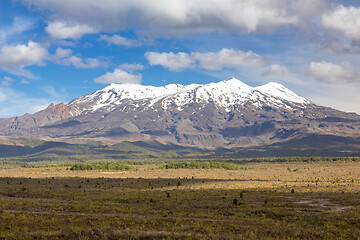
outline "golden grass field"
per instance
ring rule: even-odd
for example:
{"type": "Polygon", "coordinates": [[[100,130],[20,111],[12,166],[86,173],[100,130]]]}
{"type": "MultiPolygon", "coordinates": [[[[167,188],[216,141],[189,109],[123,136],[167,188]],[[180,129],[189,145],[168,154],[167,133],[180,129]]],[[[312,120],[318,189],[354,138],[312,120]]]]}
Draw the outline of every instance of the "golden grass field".
{"type": "Polygon", "coordinates": [[[360,162],[318,162],[313,163],[247,163],[242,170],[200,169],[159,169],[160,165],[140,165],[138,171],[69,171],[66,167],[50,168],[17,168],[0,170],[0,239],[194,239],[360,239],[360,162]]]}
{"type": "Polygon", "coordinates": [[[197,182],[196,184],[179,186],[180,189],[196,189],[200,188],[217,189],[231,189],[282,188],[297,187],[305,191],[315,188],[322,188],[330,190],[343,191],[356,191],[360,190],[360,163],[354,162],[321,162],[319,163],[251,163],[244,166],[246,170],[201,169],[159,169],[160,165],[140,165],[138,171],[123,171],[105,170],[83,171],[69,171],[67,167],[45,168],[26,168],[0,169],[0,177],[21,178],[67,178],[71,177],[80,178],[117,178],[170,179],[185,178],[190,179],[193,177],[197,179],[207,179],[206,184],[197,182]],[[311,187],[307,188],[310,183],[311,187]]]}

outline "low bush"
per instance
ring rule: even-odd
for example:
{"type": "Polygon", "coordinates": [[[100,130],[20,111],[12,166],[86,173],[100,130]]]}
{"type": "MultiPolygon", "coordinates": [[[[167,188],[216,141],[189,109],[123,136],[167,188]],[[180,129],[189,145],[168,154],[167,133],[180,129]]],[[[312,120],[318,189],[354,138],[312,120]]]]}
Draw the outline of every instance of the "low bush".
{"type": "Polygon", "coordinates": [[[245,169],[244,167],[240,166],[237,164],[226,162],[205,161],[185,161],[181,162],[176,162],[167,164],[159,168],[164,169],[214,169],[219,169],[232,170],[236,170],[245,169]]]}
{"type": "Polygon", "coordinates": [[[84,170],[137,170],[139,169],[135,167],[128,164],[120,163],[96,163],[90,164],[80,163],[76,163],[69,169],[73,171],[84,170]]]}

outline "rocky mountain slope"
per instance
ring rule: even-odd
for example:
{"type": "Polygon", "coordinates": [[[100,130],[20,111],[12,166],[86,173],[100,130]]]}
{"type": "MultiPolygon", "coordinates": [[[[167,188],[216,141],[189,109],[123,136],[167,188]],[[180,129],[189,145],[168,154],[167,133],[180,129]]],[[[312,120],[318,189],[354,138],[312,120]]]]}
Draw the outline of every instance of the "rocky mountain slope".
{"type": "Polygon", "coordinates": [[[5,119],[0,119],[0,136],[64,139],[114,139],[118,141],[125,140],[154,140],[179,144],[211,148],[216,147],[227,147],[265,145],[303,137],[313,134],[360,137],[360,116],[353,113],[346,113],[326,107],[318,106],[281,85],[277,83],[270,83],[257,87],[251,87],[234,78],[227,81],[202,85],[194,84],[184,86],[177,84],[172,84],[162,87],[156,87],[131,84],[113,84],[93,93],[76,99],[67,104],[51,105],[46,109],[34,114],[27,114],[20,117],[5,119]]]}

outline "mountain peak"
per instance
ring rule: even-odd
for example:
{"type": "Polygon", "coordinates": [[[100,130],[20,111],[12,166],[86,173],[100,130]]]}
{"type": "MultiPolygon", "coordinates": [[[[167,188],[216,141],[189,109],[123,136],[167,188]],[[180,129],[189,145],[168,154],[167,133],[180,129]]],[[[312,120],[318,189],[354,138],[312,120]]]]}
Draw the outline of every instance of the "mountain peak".
{"type": "Polygon", "coordinates": [[[141,86],[140,84],[132,83],[120,83],[122,84],[116,83],[112,83],[110,84],[104,88],[99,91],[106,91],[116,89],[118,89],[132,87],[141,86]]]}
{"type": "Polygon", "coordinates": [[[270,82],[266,84],[255,88],[256,90],[265,94],[271,95],[273,97],[279,98],[287,101],[295,103],[304,105],[305,104],[311,104],[311,102],[303,97],[295,93],[287,88],[281,84],[274,82],[270,82]]]}
{"type": "Polygon", "coordinates": [[[221,81],[227,84],[232,86],[243,87],[248,88],[252,88],[252,87],[246,84],[238,79],[234,77],[233,77],[228,80],[221,81]]]}
{"type": "Polygon", "coordinates": [[[281,84],[276,82],[270,82],[261,86],[266,86],[270,88],[285,88],[284,85],[281,84]]]}
{"type": "Polygon", "coordinates": [[[233,83],[237,82],[241,82],[242,83],[240,80],[234,77],[231,77],[231,78],[227,80],[223,80],[223,82],[228,82],[230,83],[235,82],[233,83]]]}

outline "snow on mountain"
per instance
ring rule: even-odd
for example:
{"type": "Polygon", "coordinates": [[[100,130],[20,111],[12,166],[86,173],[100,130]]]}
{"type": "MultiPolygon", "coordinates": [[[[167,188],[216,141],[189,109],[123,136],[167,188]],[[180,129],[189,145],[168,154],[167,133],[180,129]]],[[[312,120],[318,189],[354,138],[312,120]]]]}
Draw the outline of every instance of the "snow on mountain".
{"type": "MultiPolygon", "coordinates": [[[[234,105],[243,105],[249,102],[259,109],[265,104],[277,107],[283,107],[291,109],[293,104],[305,107],[312,102],[296,94],[282,85],[277,83],[270,83],[257,87],[252,87],[235,78],[229,80],[202,85],[194,84],[184,86],[179,84],[172,84],[161,87],[146,86],[135,84],[111,84],[103,89],[82,97],[75,99],[67,105],[77,107],[76,115],[80,114],[84,112],[93,112],[99,109],[105,109],[109,111],[128,101],[143,102],[147,102],[149,108],[161,100],[162,109],[166,110],[171,105],[175,104],[180,111],[188,104],[192,102],[201,103],[213,103],[217,106],[222,107],[229,112],[234,105]]],[[[138,103],[133,106],[137,107],[138,103]]]]}
{"type": "Polygon", "coordinates": [[[273,97],[291,102],[306,105],[306,104],[310,104],[312,103],[308,100],[298,95],[290,90],[286,88],[282,85],[278,83],[271,82],[264,85],[254,88],[264,94],[267,94],[273,97]]]}

